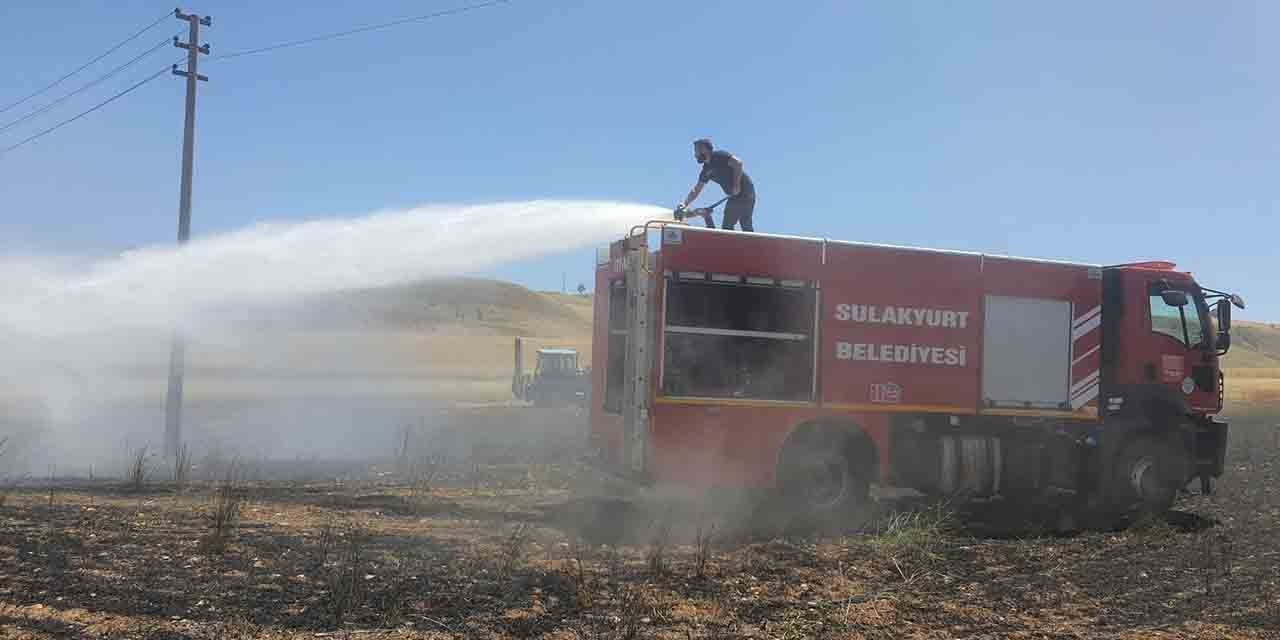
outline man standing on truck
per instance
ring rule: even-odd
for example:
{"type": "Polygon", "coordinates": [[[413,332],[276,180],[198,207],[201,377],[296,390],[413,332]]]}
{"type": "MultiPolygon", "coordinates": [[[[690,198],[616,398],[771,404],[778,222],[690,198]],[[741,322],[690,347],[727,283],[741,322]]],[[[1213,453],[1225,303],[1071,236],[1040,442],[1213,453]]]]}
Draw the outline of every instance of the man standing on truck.
{"type": "Polygon", "coordinates": [[[715,150],[710,139],[702,138],[693,142],[695,160],[702,166],[697,182],[682,203],[680,208],[685,208],[698,197],[708,181],[715,181],[729,197],[725,205],[723,223],[723,229],[733,229],[736,223],[740,223],[741,229],[748,232],[753,231],[752,217],[756,199],[756,192],[751,178],[746,174],[741,161],[732,154],[723,150],[715,150]]]}

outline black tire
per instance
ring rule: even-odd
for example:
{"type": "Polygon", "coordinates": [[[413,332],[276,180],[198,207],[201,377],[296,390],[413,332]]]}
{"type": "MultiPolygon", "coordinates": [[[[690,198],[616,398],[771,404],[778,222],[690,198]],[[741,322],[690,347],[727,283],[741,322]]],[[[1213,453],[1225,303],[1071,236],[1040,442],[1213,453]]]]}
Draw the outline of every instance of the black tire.
{"type": "Polygon", "coordinates": [[[852,522],[869,505],[869,469],[858,469],[851,444],[852,435],[824,430],[812,433],[788,443],[781,456],[779,472],[779,486],[784,507],[790,517],[804,524],[819,526],[833,526],[852,522]]]}
{"type": "Polygon", "coordinates": [[[1179,450],[1163,442],[1144,437],[1133,441],[1126,445],[1114,460],[1110,480],[1110,499],[1113,515],[1120,520],[1119,524],[1127,524],[1143,517],[1161,516],[1170,510],[1181,488],[1187,483],[1187,459],[1179,450]]]}

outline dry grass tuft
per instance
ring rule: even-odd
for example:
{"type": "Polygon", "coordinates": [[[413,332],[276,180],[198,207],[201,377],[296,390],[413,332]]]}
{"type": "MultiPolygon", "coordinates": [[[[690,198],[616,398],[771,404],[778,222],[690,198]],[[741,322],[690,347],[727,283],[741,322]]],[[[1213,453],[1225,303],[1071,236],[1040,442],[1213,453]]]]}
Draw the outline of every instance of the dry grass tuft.
{"type": "Polygon", "coordinates": [[[586,570],[589,547],[581,538],[576,536],[570,540],[569,547],[571,555],[571,566],[569,572],[569,581],[574,597],[574,604],[580,609],[589,609],[595,601],[594,589],[586,570]]]}
{"type": "Polygon", "coordinates": [[[407,557],[390,559],[389,564],[391,585],[377,598],[376,607],[384,627],[395,628],[404,622],[406,605],[417,587],[419,575],[425,577],[428,573],[428,557],[411,552],[407,557]]]}
{"type": "Polygon", "coordinates": [[[946,536],[954,523],[955,513],[947,502],[938,502],[923,509],[889,513],[876,523],[875,533],[869,540],[873,549],[887,557],[903,581],[909,584],[928,573],[928,568],[938,557],[936,551],[945,542],[946,536]]]}
{"type": "Polygon", "coordinates": [[[238,523],[246,495],[236,469],[232,466],[218,486],[210,509],[206,515],[209,531],[201,540],[200,549],[208,555],[220,554],[225,550],[235,526],[238,523]]]}
{"type": "Polygon", "coordinates": [[[316,565],[317,569],[323,569],[326,565],[337,541],[337,532],[333,518],[331,517],[325,519],[317,537],[317,541],[316,548],[317,552],[316,565]]]}
{"type": "MultiPolygon", "coordinates": [[[[13,484],[8,476],[0,477],[0,507],[4,507],[7,502],[8,497],[13,489],[13,484]]],[[[0,438],[0,465],[5,465],[5,458],[9,451],[9,437],[0,438]]]]}
{"type": "Polygon", "coordinates": [[[435,486],[435,482],[441,471],[441,465],[439,461],[433,458],[425,456],[423,458],[412,464],[407,472],[409,481],[409,501],[418,512],[425,513],[431,507],[433,490],[435,486]]]}
{"type": "Polygon", "coordinates": [[[533,528],[527,523],[521,522],[513,526],[503,546],[500,567],[500,574],[503,580],[510,579],[522,560],[533,528]]]}
{"type": "Polygon", "coordinates": [[[175,453],[173,473],[175,486],[176,490],[180,492],[184,490],[190,478],[192,466],[192,454],[188,445],[182,444],[175,453]]]}
{"type": "Polygon", "coordinates": [[[937,502],[926,508],[917,510],[891,512],[877,524],[874,541],[883,546],[894,549],[918,548],[928,552],[932,551],[942,539],[953,523],[955,513],[947,502],[937,502]]]}
{"type": "Polygon", "coordinates": [[[621,580],[624,567],[624,559],[616,546],[609,545],[605,550],[604,555],[604,562],[611,582],[621,580]]]}
{"type": "Polygon", "coordinates": [[[325,596],[325,603],[333,618],[335,628],[341,628],[348,614],[363,603],[365,594],[363,583],[365,552],[369,534],[357,525],[351,525],[340,535],[343,539],[338,559],[328,579],[328,590],[325,596]]]}
{"type": "Polygon", "coordinates": [[[150,472],[149,457],[149,448],[146,444],[136,449],[129,449],[125,476],[126,486],[133,491],[140,492],[145,488],[150,472]]]}
{"type": "Polygon", "coordinates": [[[646,615],[646,611],[649,606],[649,598],[644,588],[637,585],[629,584],[623,590],[620,601],[619,620],[616,637],[620,640],[634,640],[639,637],[646,615]]]}
{"type": "Polygon", "coordinates": [[[672,539],[673,516],[669,508],[655,523],[652,537],[646,552],[646,563],[651,573],[656,576],[664,575],[667,570],[667,558],[672,539]]]}
{"type": "Polygon", "coordinates": [[[412,425],[405,425],[400,431],[395,453],[395,462],[397,474],[404,478],[408,477],[409,467],[412,455],[414,429],[412,425]]]}
{"type": "Polygon", "coordinates": [[[707,575],[707,570],[713,554],[717,530],[717,524],[713,522],[708,524],[705,513],[698,520],[695,532],[694,545],[694,576],[699,579],[705,579],[707,575]]]}

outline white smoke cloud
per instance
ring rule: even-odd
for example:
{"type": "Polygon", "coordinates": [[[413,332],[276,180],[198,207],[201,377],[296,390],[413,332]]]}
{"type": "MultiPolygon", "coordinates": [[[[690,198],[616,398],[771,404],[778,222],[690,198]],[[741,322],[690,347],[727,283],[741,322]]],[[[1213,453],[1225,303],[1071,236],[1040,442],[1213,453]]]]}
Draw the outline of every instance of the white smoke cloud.
{"type": "MultiPolygon", "coordinates": [[[[227,310],[264,304],[286,305],[316,294],[387,286],[475,272],[560,251],[603,244],[623,236],[632,225],[668,214],[659,207],[607,201],[544,200],[457,206],[435,205],[354,217],[291,223],[266,223],[229,233],[200,237],[184,247],[149,247],[97,262],[45,256],[0,258],[0,435],[30,426],[31,411],[17,412],[13,398],[40,411],[44,459],[88,463],[119,450],[122,441],[158,443],[163,421],[164,376],[170,331],[184,330],[204,341],[192,343],[188,364],[198,367],[202,356],[216,356],[221,346],[233,347],[244,368],[275,366],[271,355],[254,349],[277,338],[219,325],[227,310]]],[[[425,408],[415,386],[404,381],[345,379],[334,382],[255,378],[232,372],[233,379],[204,379],[205,394],[192,397],[186,412],[189,434],[236,438],[264,454],[288,455],[289,447],[328,445],[323,451],[355,454],[356,445],[379,446],[368,434],[420,414],[425,408]]],[[[351,370],[355,358],[376,369],[380,355],[337,346],[306,362],[313,372],[351,370]]]]}

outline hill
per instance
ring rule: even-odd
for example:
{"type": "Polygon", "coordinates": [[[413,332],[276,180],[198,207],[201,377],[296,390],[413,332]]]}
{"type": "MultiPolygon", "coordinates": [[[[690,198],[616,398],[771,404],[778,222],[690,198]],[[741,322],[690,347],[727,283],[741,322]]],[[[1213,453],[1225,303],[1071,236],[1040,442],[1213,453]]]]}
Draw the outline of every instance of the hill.
{"type": "Polygon", "coordinates": [[[1263,368],[1280,369],[1280,324],[1238,321],[1233,323],[1232,334],[1232,347],[1224,360],[1226,368],[1243,369],[1258,369],[1263,368]]]}
{"type": "MultiPolygon", "coordinates": [[[[293,393],[311,393],[366,388],[377,394],[394,393],[461,401],[497,401],[509,399],[514,336],[526,337],[525,362],[532,366],[534,350],[540,347],[564,347],[578,349],[582,367],[590,363],[592,299],[588,296],[533,291],[511,283],[475,278],[450,278],[390,287],[329,293],[291,302],[222,311],[215,315],[219,326],[192,343],[188,366],[194,388],[212,396],[252,397],[293,393]]],[[[133,369],[137,377],[153,379],[164,375],[166,362],[154,356],[133,369]]]]}
{"type": "Polygon", "coordinates": [[[282,304],[266,304],[217,312],[218,320],[258,330],[359,331],[412,330],[442,333],[456,328],[466,334],[489,333],[497,335],[590,335],[591,301],[589,297],[533,291],[512,283],[476,278],[448,278],[387,287],[325,293],[282,304]]]}

